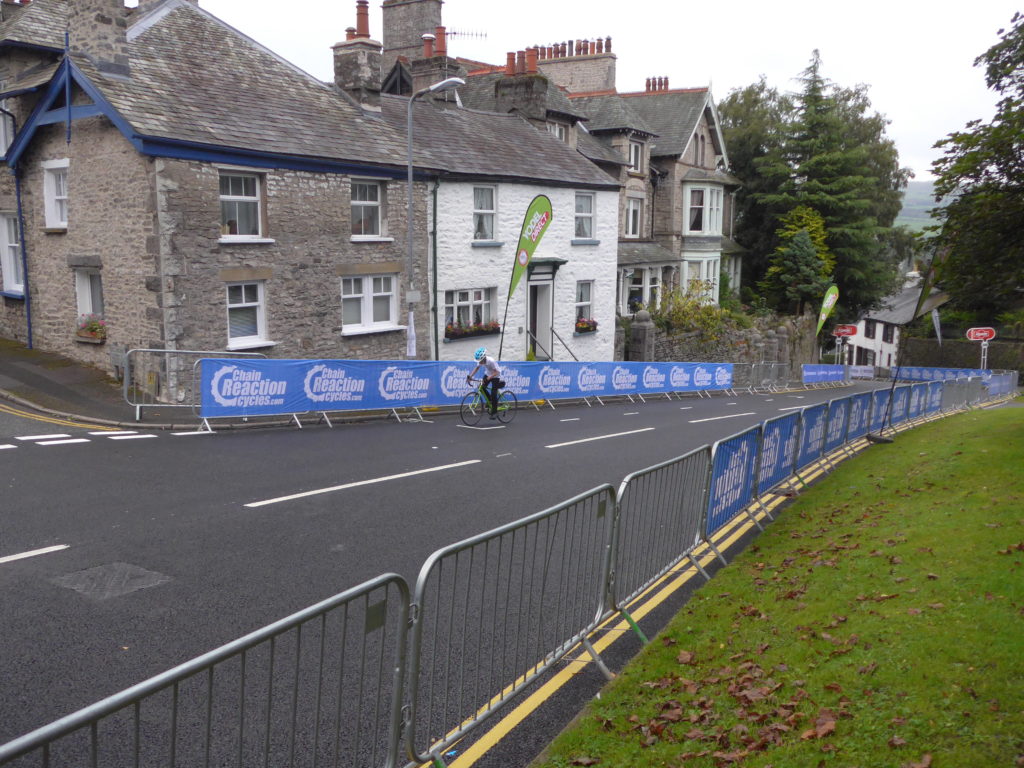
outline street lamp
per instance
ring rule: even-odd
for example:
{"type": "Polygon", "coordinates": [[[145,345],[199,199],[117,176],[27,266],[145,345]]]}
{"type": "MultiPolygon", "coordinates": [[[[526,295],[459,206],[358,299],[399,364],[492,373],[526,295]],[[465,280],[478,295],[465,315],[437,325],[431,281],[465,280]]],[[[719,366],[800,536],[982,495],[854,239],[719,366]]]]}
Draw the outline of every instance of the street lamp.
{"type": "Polygon", "coordinates": [[[447,91],[465,84],[462,78],[450,77],[414,93],[410,98],[407,105],[407,262],[407,287],[406,296],[408,305],[407,348],[406,357],[416,358],[416,338],[414,318],[414,306],[420,299],[420,292],[414,289],[413,276],[414,251],[413,242],[414,229],[413,222],[413,102],[424,95],[447,91]]]}

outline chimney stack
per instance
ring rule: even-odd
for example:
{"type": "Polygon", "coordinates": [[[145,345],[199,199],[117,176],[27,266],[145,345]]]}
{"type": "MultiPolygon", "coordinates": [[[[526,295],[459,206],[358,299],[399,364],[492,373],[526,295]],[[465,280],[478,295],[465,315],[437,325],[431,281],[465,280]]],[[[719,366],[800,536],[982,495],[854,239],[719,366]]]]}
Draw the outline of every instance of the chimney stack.
{"type": "Polygon", "coordinates": [[[380,90],[381,86],[381,43],[370,39],[368,16],[368,0],[357,0],[357,23],[354,32],[350,27],[346,32],[346,40],[335,44],[332,48],[334,55],[334,77],[336,86],[350,95],[366,109],[380,112],[381,106],[380,90]]]}
{"type": "Polygon", "coordinates": [[[122,0],[80,0],[68,4],[68,24],[71,53],[87,57],[103,73],[126,76],[130,74],[130,64],[128,44],[126,34],[127,28],[126,11],[122,0]]]}

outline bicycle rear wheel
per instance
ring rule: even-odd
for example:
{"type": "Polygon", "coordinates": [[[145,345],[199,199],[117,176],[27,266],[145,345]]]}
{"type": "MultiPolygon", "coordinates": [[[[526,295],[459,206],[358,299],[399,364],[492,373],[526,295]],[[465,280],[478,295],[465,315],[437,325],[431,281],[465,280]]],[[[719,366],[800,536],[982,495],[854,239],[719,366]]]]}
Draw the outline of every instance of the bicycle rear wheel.
{"type": "Polygon", "coordinates": [[[498,403],[497,417],[499,421],[506,424],[511,422],[517,411],[518,403],[516,395],[512,392],[508,390],[503,390],[499,396],[498,403]]]}
{"type": "Polygon", "coordinates": [[[475,391],[466,394],[462,400],[460,407],[460,416],[464,424],[468,426],[475,426],[480,420],[487,407],[475,391]]]}

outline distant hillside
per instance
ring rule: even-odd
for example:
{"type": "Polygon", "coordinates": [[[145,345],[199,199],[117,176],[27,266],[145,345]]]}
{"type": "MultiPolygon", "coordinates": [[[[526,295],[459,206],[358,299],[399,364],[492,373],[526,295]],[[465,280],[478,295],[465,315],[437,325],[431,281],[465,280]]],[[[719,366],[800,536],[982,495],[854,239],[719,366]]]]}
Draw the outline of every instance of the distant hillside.
{"type": "Polygon", "coordinates": [[[895,222],[896,227],[902,225],[914,231],[919,231],[935,222],[928,214],[929,210],[936,207],[933,194],[933,183],[929,181],[910,181],[904,195],[902,209],[895,222]]]}

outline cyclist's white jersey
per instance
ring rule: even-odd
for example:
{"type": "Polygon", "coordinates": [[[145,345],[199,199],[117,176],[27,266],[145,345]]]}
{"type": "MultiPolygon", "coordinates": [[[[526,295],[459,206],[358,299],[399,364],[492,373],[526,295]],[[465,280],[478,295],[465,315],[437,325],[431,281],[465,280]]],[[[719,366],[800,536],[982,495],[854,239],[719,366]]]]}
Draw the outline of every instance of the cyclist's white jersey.
{"type": "Polygon", "coordinates": [[[479,364],[483,367],[485,376],[496,377],[500,377],[500,369],[496,361],[492,357],[485,355],[479,364]]]}

